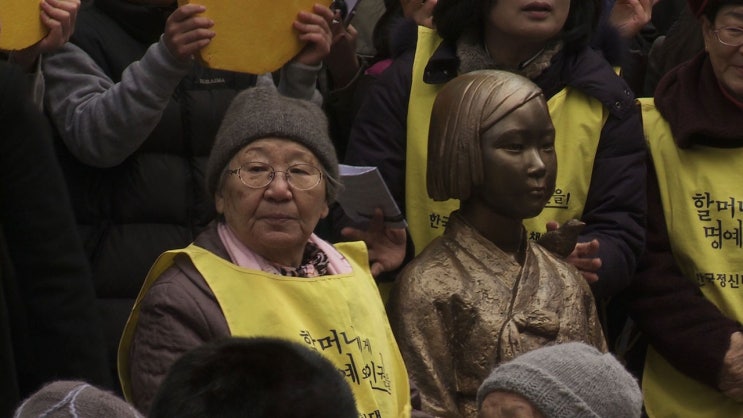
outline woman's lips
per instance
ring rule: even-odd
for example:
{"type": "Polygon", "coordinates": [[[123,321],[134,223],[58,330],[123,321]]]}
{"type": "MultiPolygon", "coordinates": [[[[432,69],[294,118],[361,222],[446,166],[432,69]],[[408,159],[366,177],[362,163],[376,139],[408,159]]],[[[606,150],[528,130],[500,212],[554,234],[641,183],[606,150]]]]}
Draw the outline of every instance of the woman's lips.
{"type": "Polygon", "coordinates": [[[522,8],[522,12],[526,13],[529,18],[541,20],[547,18],[552,12],[552,5],[548,3],[540,2],[534,2],[528,4],[522,8]]]}

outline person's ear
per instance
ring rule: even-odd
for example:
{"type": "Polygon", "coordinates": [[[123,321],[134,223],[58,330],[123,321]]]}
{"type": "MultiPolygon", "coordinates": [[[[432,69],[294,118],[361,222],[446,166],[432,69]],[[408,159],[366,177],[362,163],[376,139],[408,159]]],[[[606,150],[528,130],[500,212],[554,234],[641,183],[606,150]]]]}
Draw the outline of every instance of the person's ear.
{"type": "Polygon", "coordinates": [[[701,16],[701,28],[704,41],[705,50],[709,51],[709,47],[712,42],[717,42],[717,41],[713,32],[714,30],[714,26],[712,22],[705,16],[701,16]]]}
{"type": "Polygon", "coordinates": [[[224,215],[224,204],[225,206],[224,198],[221,191],[219,191],[215,193],[214,197],[215,203],[215,207],[218,214],[223,215],[224,215]]]}

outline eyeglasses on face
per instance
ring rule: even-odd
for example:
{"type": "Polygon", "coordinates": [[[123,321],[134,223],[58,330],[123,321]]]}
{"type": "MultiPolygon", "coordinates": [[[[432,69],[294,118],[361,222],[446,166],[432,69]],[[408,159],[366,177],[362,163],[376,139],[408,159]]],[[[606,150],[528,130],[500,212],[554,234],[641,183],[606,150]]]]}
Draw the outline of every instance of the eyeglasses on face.
{"type": "Polygon", "coordinates": [[[282,171],[275,170],[271,165],[261,162],[248,162],[235,169],[229,169],[225,170],[227,174],[237,175],[241,182],[246,186],[250,188],[259,189],[267,187],[275,178],[277,173],[283,173],[287,182],[293,189],[300,190],[308,190],[317,186],[323,178],[323,174],[321,170],[309,164],[294,164],[289,166],[286,170],[282,171]]]}
{"type": "Polygon", "coordinates": [[[725,27],[714,30],[713,32],[720,43],[727,46],[738,47],[743,45],[743,28],[739,27],[725,27]]]}

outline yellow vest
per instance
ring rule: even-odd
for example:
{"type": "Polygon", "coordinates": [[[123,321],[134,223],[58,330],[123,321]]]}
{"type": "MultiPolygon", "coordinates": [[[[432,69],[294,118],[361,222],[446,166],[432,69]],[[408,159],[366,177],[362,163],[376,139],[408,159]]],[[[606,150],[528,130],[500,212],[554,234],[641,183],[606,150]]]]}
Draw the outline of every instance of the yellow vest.
{"type": "MultiPolygon", "coordinates": [[[[679,149],[674,142],[669,125],[656,110],[652,98],[641,99],[644,130],[655,168],[672,252],[683,275],[699,285],[703,294],[727,316],[739,321],[743,320],[743,223],[743,191],[739,188],[743,181],[743,172],[737,168],[743,163],[743,149],[729,149],[698,146],[687,149],[679,149]]],[[[743,417],[743,404],[736,403],[717,391],[684,375],[668,364],[652,347],[648,349],[643,378],[643,386],[646,408],[650,417],[701,417],[718,418],[743,417]]]]}
{"type": "MultiPolygon", "coordinates": [[[[579,219],[582,215],[591,180],[594,159],[603,126],[608,117],[608,111],[600,101],[574,89],[566,88],[548,100],[548,106],[556,131],[555,145],[558,162],[558,171],[555,193],[539,216],[523,221],[531,239],[537,239],[546,229],[546,223],[553,220],[562,223],[574,218],[579,219]]],[[[408,111],[406,157],[406,216],[416,253],[420,253],[434,238],[442,234],[451,212],[459,207],[459,200],[436,202],[428,196],[426,184],[426,172],[429,128],[431,112],[435,97],[444,84],[427,84],[423,82],[424,71],[429,60],[442,41],[433,29],[418,27],[418,40],[413,67],[412,82],[408,111]]]]}
{"type": "Polygon", "coordinates": [[[125,397],[131,399],[129,368],[129,349],[139,316],[140,303],[149,288],[173,262],[173,258],[179,254],[186,254],[205,279],[218,301],[232,336],[258,336],[282,338],[304,344],[325,356],[344,374],[354,394],[360,417],[409,417],[411,412],[408,378],[404,364],[387,319],[386,313],[374,281],[369,271],[365,244],[359,242],[338,244],[337,249],[350,261],[353,273],[310,278],[286,277],[240,267],[194,244],[184,249],[169,251],[159,257],[147,277],[126,326],[119,349],[119,374],[125,397]]]}

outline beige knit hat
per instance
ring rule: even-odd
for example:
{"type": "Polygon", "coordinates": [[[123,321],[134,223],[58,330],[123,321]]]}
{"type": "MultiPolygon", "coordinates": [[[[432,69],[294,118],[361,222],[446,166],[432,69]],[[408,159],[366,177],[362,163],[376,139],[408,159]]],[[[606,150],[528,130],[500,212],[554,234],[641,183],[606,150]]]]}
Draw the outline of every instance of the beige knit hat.
{"type": "MultiPolygon", "coordinates": [[[[283,96],[273,87],[253,87],[241,92],[234,98],[225,115],[216,137],[207,165],[206,181],[209,195],[214,196],[218,188],[221,175],[228,163],[238,151],[255,140],[270,137],[282,138],[294,141],[308,148],[319,160],[328,176],[337,182],[339,177],[338,170],[338,162],[335,149],[329,137],[327,119],[321,108],[312,102],[283,96]]],[[[327,202],[332,202],[335,198],[335,187],[328,187],[327,202]]]]}
{"type": "Polygon", "coordinates": [[[23,402],[15,413],[14,418],[145,418],[134,409],[134,407],[112,393],[104,391],[81,381],[55,381],[43,387],[23,402]]]}

